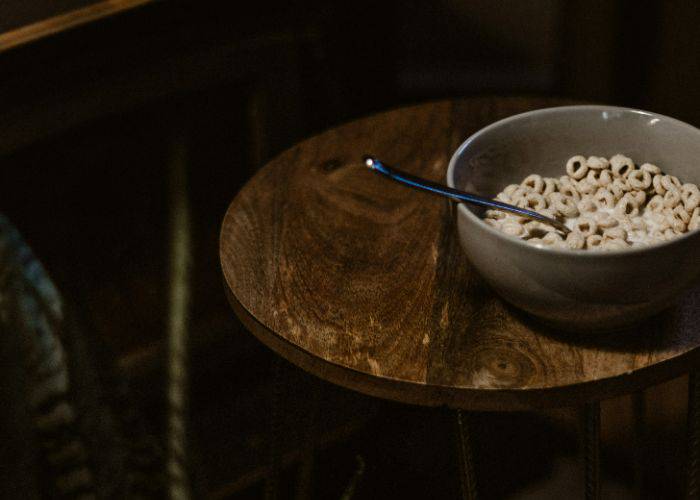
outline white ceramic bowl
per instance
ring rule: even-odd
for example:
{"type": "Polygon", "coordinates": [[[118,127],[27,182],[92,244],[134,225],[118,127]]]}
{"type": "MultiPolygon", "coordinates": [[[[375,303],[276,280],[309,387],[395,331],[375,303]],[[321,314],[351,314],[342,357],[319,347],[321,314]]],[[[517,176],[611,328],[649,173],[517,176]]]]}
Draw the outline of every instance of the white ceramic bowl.
{"type": "MultiPolygon", "coordinates": [[[[669,306],[700,278],[700,231],[694,231],[658,245],[607,252],[538,248],[498,231],[483,222],[481,209],[460,203],[455,211],[461,244],[469,259],[484,278],[505,300],[554,326],[568,330],[593,332],[619,329],[644,319],[669,306]]],[[[564,175],[565,160],[577,154],[609,157],[617,153],[625,154],[638,163],[651,162],[684,181],[700,185],[700,130],[678,120],[646,111],[608,106],[568,106],[538,110],[506,118],[479,131],[467,139],[452,156],[447,173],[447,185],[494,198],[507,184],[518,183],[531,173],[554,177],[564,175]]]]}

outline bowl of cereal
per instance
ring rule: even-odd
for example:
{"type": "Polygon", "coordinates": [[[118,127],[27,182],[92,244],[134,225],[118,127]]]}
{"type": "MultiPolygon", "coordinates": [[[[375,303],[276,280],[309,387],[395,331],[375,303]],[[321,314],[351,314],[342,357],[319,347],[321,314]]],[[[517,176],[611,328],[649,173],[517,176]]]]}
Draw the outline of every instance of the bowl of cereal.
{"type": "Polygon", "coordinates": [[[590,105],[549,108],[516,115],[494,123],[469,137],[452,156],[447,173],[447,185],[533,210],[563,221],[572,232],[566,235],[550,226],[510,214],[461,204],[457,205],[456,218],[460,242],[469,260],[498,294],[513,305],[560,329],[587,332],[601,332],[625,328],[670,306],[700,279],[700,132],[697,128],[667,116],[629,108],[590,105]]]}

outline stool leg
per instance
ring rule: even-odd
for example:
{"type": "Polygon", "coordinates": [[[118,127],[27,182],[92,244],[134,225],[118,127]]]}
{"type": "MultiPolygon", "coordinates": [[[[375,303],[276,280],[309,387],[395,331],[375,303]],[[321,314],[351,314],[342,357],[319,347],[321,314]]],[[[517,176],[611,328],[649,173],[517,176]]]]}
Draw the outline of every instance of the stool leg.
{"type": "Polygon", "coordinates": [[[689,374],[688,403],[687,427],[688,437],[687,487],[687,498],[700,498],[700,371],[694,371],[689,374]]]}
{"type": "Polygon", "coordinates": [[[634,445],[634,483],[637,498],[642,498],[644,494],[644,481],[646,466],[647,439],[646,406],[645,392],[643,390],[636,392],[632,395],[633,411],[634,445]]]}
{"type": "Polygon", "coordinates": [[[304,440],[297,477],[296,491],[294,496],[295,500],[308,500],[312,498],[314,469],[315,465],[315,434],[318,430],[320,417],[322,394],[324,388],[321,382],[313,377],[304,377],[309,380],[308,397],[311,403],[309,410],[304,423],[305,427],[303,430],[304,440]]]}
{"type": "Polygon", "coordinates": [[[588,500],[598,500],[600,497],[600,406],[599,402],[593,402],[585,405],[584,410],[584,443],[585,465],[585,498],[588,500]]]}
{"type": "Polygon", "coordinates": [[[272,362],[270,427],[269,434],[269,464],[270,470],[265,485],[264,496],[265,500],[276,500],[278,496],[278,486],[281,469],[281,448],[280,443],[281,439],[282,405],[282,386],[283,382],[282,369],[282,361],[276,355],[272,362]]]}
{"type": "Polygon", "coordinates": [[[187,447],[188,375],[188,358],[190,305],[191,301],[191,266],[192,254],[191,231],[191,208],[188,196],[187,167],[187,149],[182,136],[178,135],[174,141],[170,165],[170,181],[169,185],[170,205],[170,272],[168,328],[168,435],[167,472],[169,479],[169,498],[178,499],[191,499],[191,491],[188,473],[187,447]]]}
{"type": "Polygon", "coordinates": [[[472,456],[472,442],[469,415],[462,410],[456,410],[456,423],[458,438],[458,453],[460,482],[462,498],[465,500],[475,500],[477,497],[476,478],[473,465],[472,456]]]}

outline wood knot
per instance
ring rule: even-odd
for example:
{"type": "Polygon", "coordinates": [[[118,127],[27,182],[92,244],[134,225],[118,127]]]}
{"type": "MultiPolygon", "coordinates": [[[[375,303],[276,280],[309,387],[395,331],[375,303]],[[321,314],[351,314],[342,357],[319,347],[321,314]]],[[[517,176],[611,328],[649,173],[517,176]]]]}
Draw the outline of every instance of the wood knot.
{"type": "Polygon", "coordinates": [[[322,172],[330,173],[342,167],[343,163],[339,158],[333,158],[320,163],[319,168],[322,172]]]}
{"type": "Polygon", "coordinates": [[[536,370],[535,363],[524,353],[513,346],[492,346],[484,347],[473,352],[470,365],[474,387],[485,388],[494,388],[521,387],[527,385],[534,375],[536,370]]]}

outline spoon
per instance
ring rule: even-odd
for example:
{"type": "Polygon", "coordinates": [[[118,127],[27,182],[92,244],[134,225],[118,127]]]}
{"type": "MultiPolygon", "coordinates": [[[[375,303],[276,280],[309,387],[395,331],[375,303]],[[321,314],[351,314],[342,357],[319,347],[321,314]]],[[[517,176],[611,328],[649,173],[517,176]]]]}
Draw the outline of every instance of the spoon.
{"type": "Polygon", "coordinates": [[[443,196],[459,202],[465,202],[497,209],[517,214],[524,217],[546,223],[567,234],[571,231],[561,221],[547,217],[534,211],[529,210],[469,193],[414,176],[389,166],[375,157],[364,155],[363,160],[364,164],[370,169],[404,185],[443,196]]]}

